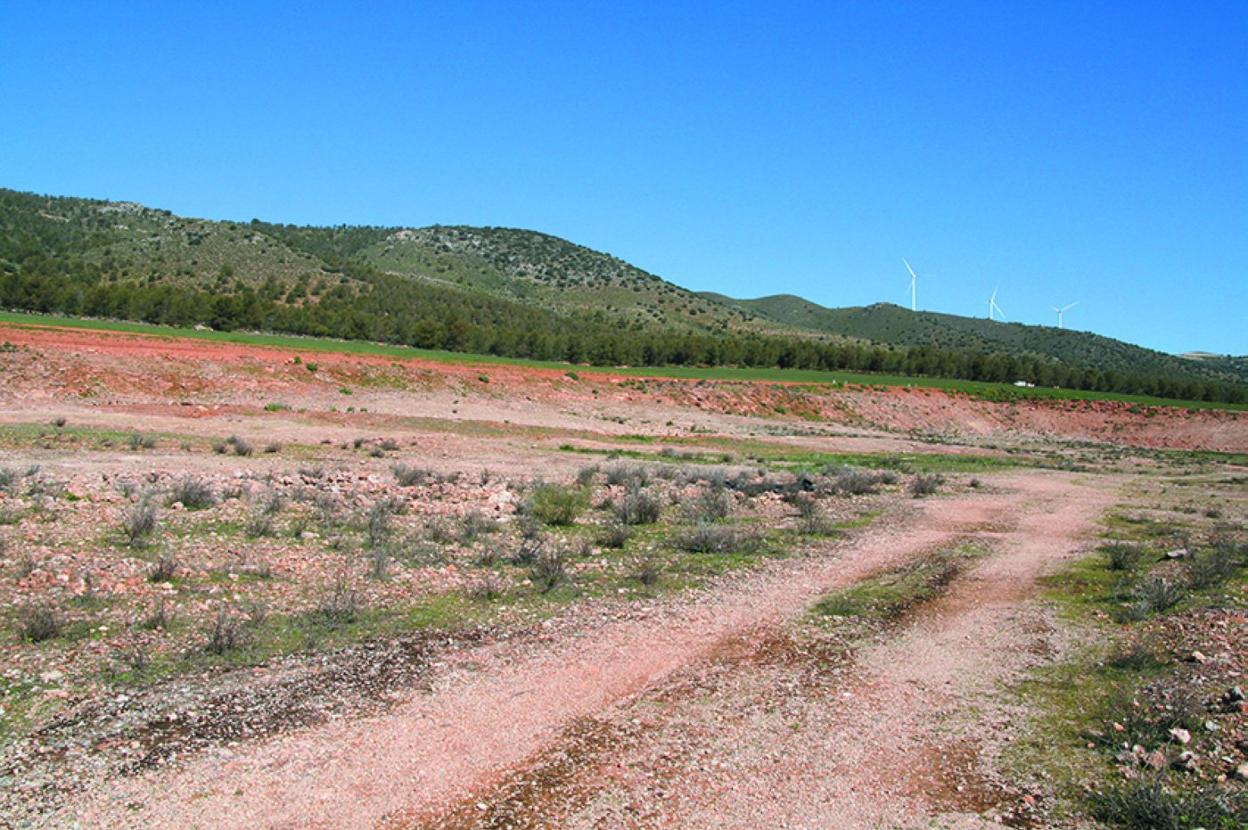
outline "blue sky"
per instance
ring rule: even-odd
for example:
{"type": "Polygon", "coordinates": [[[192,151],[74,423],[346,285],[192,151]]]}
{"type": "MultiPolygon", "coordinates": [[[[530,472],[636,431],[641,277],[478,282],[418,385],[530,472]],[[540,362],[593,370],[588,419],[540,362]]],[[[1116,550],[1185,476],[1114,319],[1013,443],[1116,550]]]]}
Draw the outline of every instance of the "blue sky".
{"type": "Polygon", "coordinates": [[[136,201],[190,215],[325,224],[484,224],[537,228],[617,255],[683,285],[746,297],[791,291],[830,306],[909,301],[903,255],[919,270],[921,308],[982,316],[992,288],[1010,320],[1053,323],[1049,306],[1078,301],[1066,324],[1163,349],[1248,353],[1248,6],[1234,3],[560,3],[228,4],[0,3],[0,187],[136,201]]]}

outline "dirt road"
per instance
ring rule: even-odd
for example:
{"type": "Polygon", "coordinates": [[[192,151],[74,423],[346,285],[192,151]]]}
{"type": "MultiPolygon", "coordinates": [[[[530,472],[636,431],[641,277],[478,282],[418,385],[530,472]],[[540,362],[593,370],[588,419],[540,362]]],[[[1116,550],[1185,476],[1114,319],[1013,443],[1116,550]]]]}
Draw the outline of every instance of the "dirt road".
{"type": "MultiPolygon", "coordinates": [[[[180,768],[107,783],[51,820],[115,827],[359,828],[466,824],[465,803],[489,826],[870,827],[892,824],[926,826],[927,816],[977,804],[958,804],[959,783],[947,788],[949,752],[931,751],[957,743],[971,762],[976,750],[956,728],[983,696],[1021,664],[1036,640],[1037,612],[1028,605],[1036,576],[1084,546],[1095,522],[1114,495],[1103,481],[1091,486],[1067,474],[1033,472],[995,479],[992,492],[919,501],[910,515],[887,517],[854,539],[808,556],[789,559],[698,599],[640,619],[625,619],[519,656],[484,647],[435,679],[433,688],[376,717],[330,725],[190,761],[180,768]],[[807,695],[758,665],[721,674],[701,700],[680,693],[700,688],[690,677],[724,664],[725,655],[754,653],[823,594],[965,537],[982,539],[996,551],[917,623],[860,655],[830,689],[807,695]],[[525,812],[524,770],[538,768],[554,755],[574,759],[586,723],[637,727],[615,750],[564,770],[580,784],[559,787],[564,802],[525,812]],[[801,729],[777,729],[775,714],[756,702],[770,699],[802,716],[801,729]],[[667,727],[642,734],[642,709],[661,712],[667,727]],[[699,748],[715,747],[714,767],[699,764],[699,748]],[[506,810],[500,799],[516,801],[511,819],[506,810]]],[[[752,662],[728,659],[729,668],[752,662]]]]}

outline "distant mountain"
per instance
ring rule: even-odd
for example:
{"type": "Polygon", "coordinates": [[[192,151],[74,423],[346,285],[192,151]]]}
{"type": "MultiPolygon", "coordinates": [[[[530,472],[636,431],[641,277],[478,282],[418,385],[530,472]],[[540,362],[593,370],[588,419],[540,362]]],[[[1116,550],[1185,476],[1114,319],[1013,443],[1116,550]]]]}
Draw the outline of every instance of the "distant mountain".
{"type": "Polygon", "coordinates": [[[1205,376],[1238,382],[1248,382],[1248,361],[1241,358],[1173,356],[1092,333],[1054,327],[1007,323],[933,312],[914,312],[892,304],[876,304],[865,307],[827,308],[793,295],[776,295],[750,300],[736,300],[716,294],[703,294],[709,299],[738,306],[778,325],[899,346],[928,346],[945,349],[1041,356],[1072,366],[1095,366],[1103,370],[1186,375],[1194,370],[1205,376]]]}
{"type": "Polygon", "coordinates": [[[38,195],[0,189],[0,304],[15,308],[185,324],[202,321],[219,328],[258,328],[389,341],[440,348],[602,363],[699,363],[847,368],[1003,380],[1030,378],[1046,383],[1187,397],[1212,395],[1248,398],[1248,359],[1198,354],[1176,357],[1085,332],[921,312],[883,303],[861,308],[827,308],[790,294],[740,300],[709,292],[693,292],[615,257],[544,233],[506,228],[453,226],[414,228],[358,226],[315,227],[188,218],[133,203],[38,195]]]}

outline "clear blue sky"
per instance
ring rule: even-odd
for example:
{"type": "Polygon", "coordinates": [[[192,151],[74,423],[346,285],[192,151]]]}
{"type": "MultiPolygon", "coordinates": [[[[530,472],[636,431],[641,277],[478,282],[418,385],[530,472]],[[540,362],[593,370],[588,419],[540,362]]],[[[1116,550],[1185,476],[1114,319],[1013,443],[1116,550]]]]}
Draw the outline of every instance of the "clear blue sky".
{"type": "Polygon", "coordinates": [[[746,297],[790,291],[831,306],[908,301],[903,255],[919,269],[921,308],[981,315],[993,286],[1009,319],[1051,323],[1049,306],[1079,301],[1066,323],[1166,350],[1248,351],[1248,2],[1001,3],[393,3],[37,3],[0,3],[0,187],[137,201],[189,215],[326,224],[485,224],[537,228],[620,256],[683,285],[746,297]]]}

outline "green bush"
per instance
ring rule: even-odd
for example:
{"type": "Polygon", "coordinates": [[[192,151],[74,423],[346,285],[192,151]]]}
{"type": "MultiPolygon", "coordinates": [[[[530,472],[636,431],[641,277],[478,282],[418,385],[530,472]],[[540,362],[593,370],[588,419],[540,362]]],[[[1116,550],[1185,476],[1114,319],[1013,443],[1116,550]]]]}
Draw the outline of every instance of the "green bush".
{"type": "Polygon", "coordinates": [[[560,526],[572,525],[587,508],[590,500],[588,490],[578,487],[569,487],[553,484],[540,484],[533,489],[527,504],[527,509],[530,514],[546,524],[560,526]]]}

